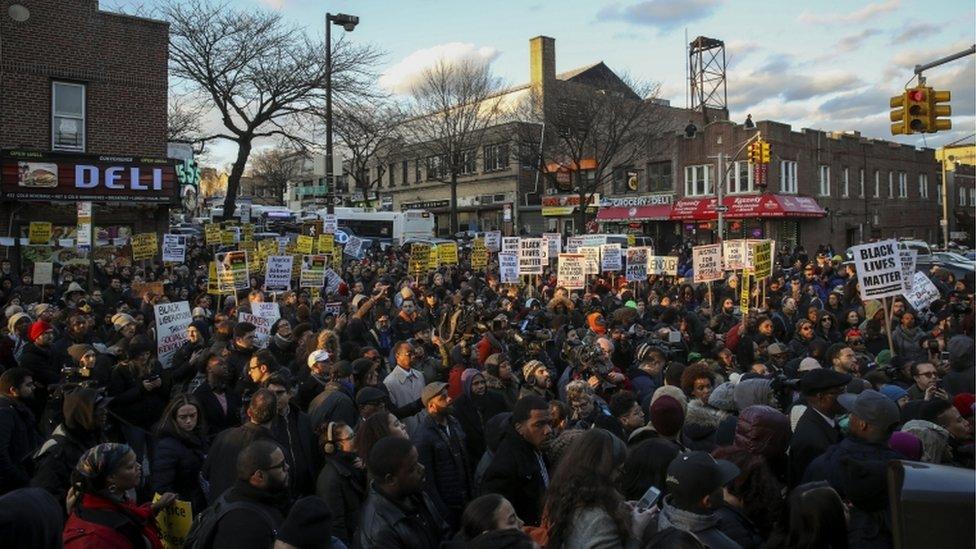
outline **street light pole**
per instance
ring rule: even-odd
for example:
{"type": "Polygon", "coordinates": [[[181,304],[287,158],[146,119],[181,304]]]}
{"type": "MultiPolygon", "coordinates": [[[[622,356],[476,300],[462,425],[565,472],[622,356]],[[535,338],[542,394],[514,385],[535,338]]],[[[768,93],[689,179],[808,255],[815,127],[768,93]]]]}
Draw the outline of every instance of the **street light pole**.
{"type": "Polygon", "coordinates": [[[325,84],[326,90],[326,154],[325,163],[327,192],[326,197],[328,214],[334,214],[334,193],[335,189],[334,178],[333,142],[332,118],[333,114],[332,103],[332,63],[331,24],[342,25],[347,32],[352,32],[359,21],[359,17],[340,13],[335,15],[327,12],[325,33],[326,49],[326,80],[325,84]]]}

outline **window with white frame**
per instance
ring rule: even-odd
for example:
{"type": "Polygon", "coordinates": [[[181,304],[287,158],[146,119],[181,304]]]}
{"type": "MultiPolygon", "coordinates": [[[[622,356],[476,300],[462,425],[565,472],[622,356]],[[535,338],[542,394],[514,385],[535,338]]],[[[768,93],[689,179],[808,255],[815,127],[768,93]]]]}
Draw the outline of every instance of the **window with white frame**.
{"type": "Polygon", "coordinates": [[[728,194],[746,193],[754,191],[754,171],[747,161],[736,161],[734,164],[734,172],[730,178],[728,188],[728,194]]]}
{"type": "Polygon", "coordinates": [[[498,170],[507,169],[509,165],[509,143],[498,143],[494,144],[485,145],[484,150],[484,171],[488,172],[498,170]]]}
{"type": "Polygon", "coordinates": [[[971,206],[976,206],[976,188],[969,188],[969,199],[970,197],[969,204],[971,206]]]}
{"type": "Polygon", "coordinates": [[[907,198],[907,173],[903,172],[899,172],[898,177],[898,188],[899,198],[907,198]]]}
{"type": "Polygon", "coordinates": [[[780,192],[797,194],[798,185],[797,184],[797,162],[795,161],[783,160],[785,161],[781,161],[780,172],[780,192]]]}
{"type": "Polygon", "coordinates": [[[888,198],[893,200],[894,196],[894,172],[889,172],[888,179],[888,198]]]}
{"type": "Polygon", "coordinates": [[[865,170],[860,168],[859,173],[859,191],[858,198],[865,198],[865,170]]]}
{"type": "Polygon", "coordinates": [[[713,167],[710,165],[694,165],[685,167],[685,196],[701,196],[711,194],[711,184],[713,172],[713,167]]]}
{"type": "Polygon", "coordinates": [[[874,174],[874,189],[873,198],[880,198],[880,171],[875,169],[874,174]]]}
{"type": "Polygon", "coordinates": [[[476,173],[476,149],[461,150],[460,157],[460,169],[459,174],[464,175],[472,174],[476,173]]]}
{"type": "Polygon", "coordinates": [[[85,102],[86,89],[84,84],[61,82],[52,82],[52,150],[73,151],[85,151],[85,121],[86,117],[85,102]]]}
{"type": "Polygon", "coordinates": [[[966,188],[964,187],[959,187],[959,194],[958,205],[961,206],[965,206],[966,204],[966,188]]]}
{"type": "Polygon", "coordinates": [[[850,193],[849,184],[849,168],[845,167],[843,169],[842,193],[841,197],[849,197],[850,193]]]}
{"type": "Polygon", "coordinates": [[[828,165],[819,165],[819,196],[830,196],[830,171],[828,165]]]}
{"type": "Polygon", "coordinates": [[[927,174],[919,174],[918,182],[919,188],[919,197],[922,199],[929,199],[929,190],[928,179],[927,174]]]}

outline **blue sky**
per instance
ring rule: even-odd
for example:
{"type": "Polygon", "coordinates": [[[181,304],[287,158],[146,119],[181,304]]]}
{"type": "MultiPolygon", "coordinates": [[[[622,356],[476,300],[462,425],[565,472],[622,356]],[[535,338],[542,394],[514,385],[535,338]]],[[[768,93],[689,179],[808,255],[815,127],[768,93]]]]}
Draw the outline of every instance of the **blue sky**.
{"type": "MultiPolygon", "coordinates": [[[[912,75],[912,66],[967,48],[976,42],[976,13],[972,0],[886,0],[765,2],[749,0],[631,0],[611,1],[561,0],[557,1],[369,0],[325,2],[308,0],[230,0],[234,7],[278,10],[286,18],[312,32],[321,34],[325,11],[352,13],[361,18],[359,27],[347,38],[371,43],[387,53],[378,72],[389,71],[383,83],[394,88],[432,58],[476,56],[490,62],[494,72],[510,85],[528,80],[528,39],[539,34],[556,39],[556,65],[559,72],[602,60],[615,71],[661,83],[661,96],[679,107],[685,104],[685,31],[690,38],[702,35],[725,40],[728,58],[728,95],[732,119],[741,120],[750,112],[756,120],[771,119],[791,124],[795,129],[860,130],[864,135],[933,147],[976,133],[976,62],[973,55],[928,72],[928,85],[953,91],[953,132],[894,138],[889,133],[888,97],[898,94],[912,75]]],[[[104,7],[153,6],[153,0],[103,0],[104,7]]]]}

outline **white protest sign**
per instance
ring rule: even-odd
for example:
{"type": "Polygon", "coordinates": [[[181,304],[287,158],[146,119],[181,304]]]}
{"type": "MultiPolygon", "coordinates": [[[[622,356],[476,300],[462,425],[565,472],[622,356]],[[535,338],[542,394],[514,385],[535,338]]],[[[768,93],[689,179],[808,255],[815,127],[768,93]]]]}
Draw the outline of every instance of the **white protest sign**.
{"type": "Polygon", "coordinates": [[[902,275],[905,286],[906,293],[911,290],[914,279],[913,273],[916,271],[917,251],[909,249],[900,249],[899,254],[901,258],[902,266],[902,275]]]}
{"type": "Polygon", "coordinates": [[[364,243],[363,239],[355,236],[350,236],[343,250],[344,254],[354,258],[360,259],[362,256],[362,247],[364,243]]]}
{"type": "Polygon", "coordinates": [[[188,340],[187,329],[192,321],[191,310],[187,301],[169,303],[161,303],[154,305],[154,311],[157,345],[157,358],[165,370],[172,366],[173,355],[188,340]]]}
{"type": "Polygon", "coordinates": [[[162,262],[184,263],[186,250],[185,241],[185,237],[181,235],[171,234],[164,234],[162,248],[162,262]]]}
{"type": "Polygon", "coordinates": [[[740,270],[746,268],[747,241],[741,240],[726,240],[722,243],[723,259],[723,270],[740,270]]]}
{"type": "Polygon", "coordinates": [[[267,258],[265,279],[265,286],[268,291],[287,291],[291,289],[291,282],[294,257],[290,255],[282,256],[270,256],[267,258]]]}
{"type": "Polygon", "coordinates": [[[337,223],[337,216],[334,214],[327,214],[322,217],[323,221],[323,234],[335,234],[338,228],[337,223]]]}
{"type": "Polygon", "coordinates": [[[866,300],[890,296],[900,295],[904,289],[901,261],[896,240],[891,239],[873,243],[855,246],[851,248],[855,262],[860,289],[861,299],[866,300]]]}
{"type": "Polygon", "coordinates": [[[558,255],[557,278],[557,285],[565,288],[568,290],[578,290],[585,288],[586,264],[586,258],[581,254],[575,254],[561,253],[558,255]]]}
{"type": "Polygon", "coordinates": [[[618,272],[623,270],[623,261],[620,244],[602,244],[600,247],[601,252],[602,270],[604,272],[613,271],[618,272]]]}
{"type": "Polygon", "coordinates": [[[261,348],[265,348],[270,338],[271,327],[280,317],[280,312],[278,304],[274,302],[251,303],[252,313],[239,312],[239,322],[249,322],[255,325],[256,345],[261,348]]]}
{"type": "Polygon", "coordinates": [[[489,231],[484,234],[485,242],[485,246],[488,251],[496,253],[500,251],[501,243],[502,239],[500,231],[489,231]]]}
{"type": "Polygon", "coordinates": [[[550,260],[556,258],[561,252],[562,237],[560,233],[543,233],[543,238],[547,244],[548,248],[547,253],[547,259],[550,260]]]}
{"type": "Polygon", "coordinates": [[[585,258],[586,269],[585,274],[600,274],[601,270],[601,249],[597,246],[581,246],[578,250],[585,258]]]}
{"type": "Polygon", "coordinates": [[[500,279],[500,283],[519,283],[519,256],[515,253],[500,252],[498,256],[500,279]]]}
{"type": "Polygon", "coordinates": [[[906,290],[903,295],[912,307],[917,311],[926,309],[935,301],[939,299],[941,295],[938,289],[925,273],[921,272],[915,272],[912,278],[911,290],[906,290]]]}
{"type": "Polygon", "coordinates": [[[517,253],[519,249],[519,237],[503,237],[501,245],[501,252],[506,253],[517,253]]]}
{"type": "Polygon", "coordinates": [[[631,247],[626,250],[626,280],[632,282],[638,282],[646,280],[648,273],[648,259],[650,255],[650,249],[646,247],[631,247]]]}
{"type": "Polygon", "coordinates": [[[648,259],[648,274],[658,275],[677,276],[678,258],[677,256],[650,256],[648,259]]]}
{"type": "Polygon", "coordinates": [[[579,248],[583,246],[583,238],[575,236],[567,238],[566,251],[569,253],[579,253],[579,248]]]}
{"type": "Polygon", "coordinates": [[[332,269],[330,268],[325,271],[325,289],[326,293],[334,293],[338,291],[339,285],[343,283],[343,279],[332,269]]]}
{"type": "Polygon", "coordinates": [[[34,264],[32,282],[36,285],[48,285],[52,284],[53,274],[53,262],[35,262],[34,264]]]}
{"type": "Polygon", "coordinates": [[[518,259],[519,257],[519,274],[524,275],[541,275],[543,271],[543,266],[546,261],[548,249],[543,238],[522,238],[519,242],[518,259]]]}
{"type": "Polygon", "coordinates": [[[722,248],[721,244],[711,244],[693,247],[693,270],[694,272],[693,283],[699,283],[723,279],[722,261],[722,248]]]}
{"type": "Polygon", "coordinates": [[[599,246],[607,243],[607,236],[604,234],[587,234],[585,235],[580,235],[579,238],[582,239],[582,246],[599,246]]]}

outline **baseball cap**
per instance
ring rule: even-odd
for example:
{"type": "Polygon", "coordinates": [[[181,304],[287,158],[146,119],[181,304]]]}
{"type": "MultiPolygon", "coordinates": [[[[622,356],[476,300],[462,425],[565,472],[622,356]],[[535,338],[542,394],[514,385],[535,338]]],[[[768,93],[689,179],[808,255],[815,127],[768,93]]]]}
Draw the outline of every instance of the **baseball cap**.
{"type": "Polygon", "coordinates": [[[813,370],[821,369],[820,363],[814,358],[810,357],[806,357],[801,360],[798,371],[801,372],[805,372],[813,370]]]}
{"type": "Polygon", "coordinates": [[[677,499],[683,501],[698,501],[734,480],[740,473],[739,467],[726,460],[716,460],[710,454],[700,451],[693,451],[678,455],[668,466],[666,480],[668,490],[677,499]]]}
{"type": "Polygon", "coordinates": [[[421,396],[422,405],[426,406],[430,400],[434,398],[438,395],[448,386],[447,383],[441,382],[431,382],[423,390],[421,396]]]}
{"type": "Polygon", "coordinates": [[[873,390],[865,390],[857,395],[846,393],[839,396],[837,400],[839,404],[862,420],[878,428],[887,429],[900,422],[900,412],[896,403],[883,394],[873,390]]]}
{"type": "Polygon", "coordinates": [[[308,367],[312,367],[315,363],[320,362],[328,362],[330,355],[327,351],[323,350],[316,350],[311,353],[308,357],[307,362],[308,367]]]}
{"type": "Polygon", "coordinates": [[[788,352],[788,350],[786,346],[780,343],[774,343],[769,345],[767,349],[767,354],[770,355],[782,354],[788,352]]]}

